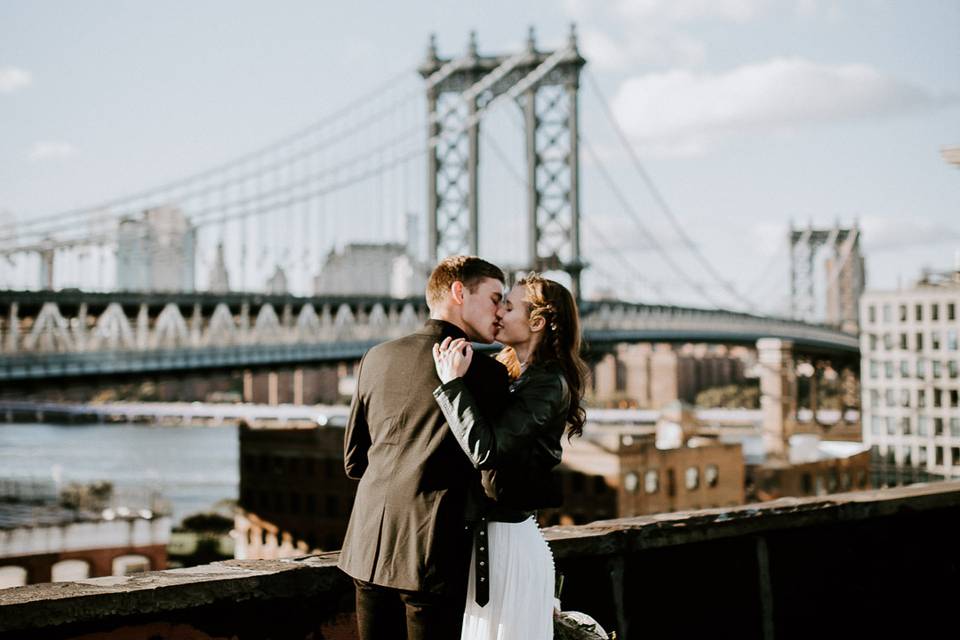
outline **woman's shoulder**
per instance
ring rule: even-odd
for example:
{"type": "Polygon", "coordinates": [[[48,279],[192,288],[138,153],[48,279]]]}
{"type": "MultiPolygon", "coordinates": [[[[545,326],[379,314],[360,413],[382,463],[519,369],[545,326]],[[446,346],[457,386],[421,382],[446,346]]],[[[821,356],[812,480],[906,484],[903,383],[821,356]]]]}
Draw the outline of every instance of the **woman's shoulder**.
{"type": "Polygon", "coordinates": [[[554,393],[562,398],[569,393],[568,385],[562,369],[559,364],[553,361],[548,361],[541,363],[534,363],[527,369],[518,381],[531,392],[544,393],[554,393]]]}

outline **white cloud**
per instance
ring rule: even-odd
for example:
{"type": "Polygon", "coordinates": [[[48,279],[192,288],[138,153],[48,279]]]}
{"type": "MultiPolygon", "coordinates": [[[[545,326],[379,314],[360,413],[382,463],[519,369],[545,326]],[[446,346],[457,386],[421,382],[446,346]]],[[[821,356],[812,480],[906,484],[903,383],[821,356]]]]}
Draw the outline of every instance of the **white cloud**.
{"type": "Polygon", "coordinates": [[[748,132],[788,132],[803,124],[899,113],[957,101],[956,96],[938,97],[919,87],[896,79],[866,65],[824,65],[797,58],[780,58],[757,64],[746,65],[721,74],[705,74],[679,70],[633,77],[622,84],[613,100],[613,110],[629,135],[659,152],[702,153],[729,134],[748,132]]]}
{"type": "Polygon", "coordinates": [[[909,247],[932,247],[944,244],[955,244],[960,242],[960,226],[937,220],[926,219],[905,215],[894,217],[866,216],[859,222],[863,233],[865,251],[869,253],[900,250],[909,247]]]}
{"type": "Polygon", "coordinates": [[[776,3],[768,0],[577,0],[567,0],[566,7],[568,15],[578,20],[585,20],[597,17],[598,15],[611,13],[621,18],[630,20],[632,24],[637,26],[653,22],[674,23],[713,19],[738,22],[744,22],[756,17],[776,3]]]}
{"type": "Polygon", "coordinates": [[[31,148],[28,154],[29,161],[40,161],[64,159],[76,155],[77,151],[76,147],[68,142],[58,141],[42,141],[34,144],[31,148]]]}
{"type": "Polygon", "coordinates": [[[637,20],[662,20],[672,22],[683,22],[706,19],[719,19],[738,22],[744,22],[753,18],[770,4],[769,0],[619,0],[616,4],[618,12],[622,15],[637,20]]]}
{"type": "Polygon", "coordinates": [[[673,31],[649,28],[641,30],[634,30],[629,37],[619,40],[600,30],[592,28],[586,28],[579,40],[580,47],[589,61],[599,70],[622,70],[641,65],[676,66],[693,66],[702,62],[705,57],[705,47],[702,42],[684,33],[673,31]]]}
{"type": "Polygon", "coordinates": [[[26,70],[14,67],[0,67],[0,93],[11,93],[32,84],[32,75],[26,70]]]}

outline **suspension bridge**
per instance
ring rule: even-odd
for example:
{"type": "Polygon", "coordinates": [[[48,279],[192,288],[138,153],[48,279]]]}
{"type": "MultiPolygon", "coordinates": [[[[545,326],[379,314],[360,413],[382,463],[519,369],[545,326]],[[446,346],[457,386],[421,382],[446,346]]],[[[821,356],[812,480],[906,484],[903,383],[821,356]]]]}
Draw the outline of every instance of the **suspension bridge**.
{"type": "MultiPolygon", "coordinates": [[[[589,72],[572,29],[562,46],[549,51],[539,49],[531,30],[521,50],[504,55],[481,55],[473,33],[463,54],[444,58],[431,38],[424,61],[314,123],[240,157],[178,180],[80,208],[0,226],[0,380],[7,383],[192,370],[258,369],[356,360],[368,346],[411,330],[426,317],[421,280],[438,258],[459,253],[482,254],[514,274],[530,270],[544,271],[566,281],[580,298],[586,340],[596,351],[631,342],[756,344],[776,339],[774,351],[858,365],[859,345],[856,334],[813,321],[812,303],[793,304],[794,316],[765,311],[721,274],[668,203],[623,132],[597,82],[589,72]],[[625,184],[606,163],[600,139],[581,125],[581,86],[587,87],[595,111],[628,161],[633,178],[625,184]],[[379,288],[360,288],[358,273],[340,274],[340,289],[328,287],[334,263],[359,247],[380,256],[379,288]],[[617,208],[614,224],[585,208],[582,154],[589,165],[590,189],[604,189],[617,208]],[[642,188],[650,206],[641,212],[634,193],[642,188]],[[654,231],[653,218],[671,233],[666,242],[654,231]]],[[[776,289],[811,294],[815,248],[829,245],[835,252],[827,287],[850,296],[857,286],[858,230],[825,233],[811,229],[789,235],[792,282],[776,289]]],[[[761,277],[777,271],[768,265],[761,277]]]]}

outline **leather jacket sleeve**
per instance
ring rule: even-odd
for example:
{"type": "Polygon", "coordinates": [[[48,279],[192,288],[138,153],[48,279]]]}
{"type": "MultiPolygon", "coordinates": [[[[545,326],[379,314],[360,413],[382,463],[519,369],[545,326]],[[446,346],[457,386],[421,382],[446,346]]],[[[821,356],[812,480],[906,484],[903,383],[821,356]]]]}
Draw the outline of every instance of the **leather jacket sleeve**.
{"type": "Polygon", "coordinates": [[[472,395],[460,377],[436,388],[434,394],[455,438],[476,469],[492,469],[534,463],[548,470],[560,462],[562,452],[560,442],[565,426],[565,420],[570,398],[569,390],[565,380],[560,372],[542,371],[528,371],[529,378],[517,386],[504,411],[495,419],[487,419],[481,414],[472,395]]]}

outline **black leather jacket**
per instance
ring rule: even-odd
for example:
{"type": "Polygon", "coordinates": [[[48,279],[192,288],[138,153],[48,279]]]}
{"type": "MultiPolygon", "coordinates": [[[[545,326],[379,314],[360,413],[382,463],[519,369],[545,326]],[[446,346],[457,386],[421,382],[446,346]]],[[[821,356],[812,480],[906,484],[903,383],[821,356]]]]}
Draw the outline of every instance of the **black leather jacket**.
{"type": "Polygon", "coordinates": [[[482,471],[486,494],[491,500],[486,506],[485,515],[490,521],[523,522],[535,509],[559,506],[561,499],[558,484],[549,472],[561,461],[561,439],[565,430],[570,400],[570,389],[557,363],[532,364],[513,384],[507,406],[499,416],[491,421],[483,417],[472,395],[461,379],[455,379],[437,388],[434,394],[454,436],[474,466],[482,471]]]}

